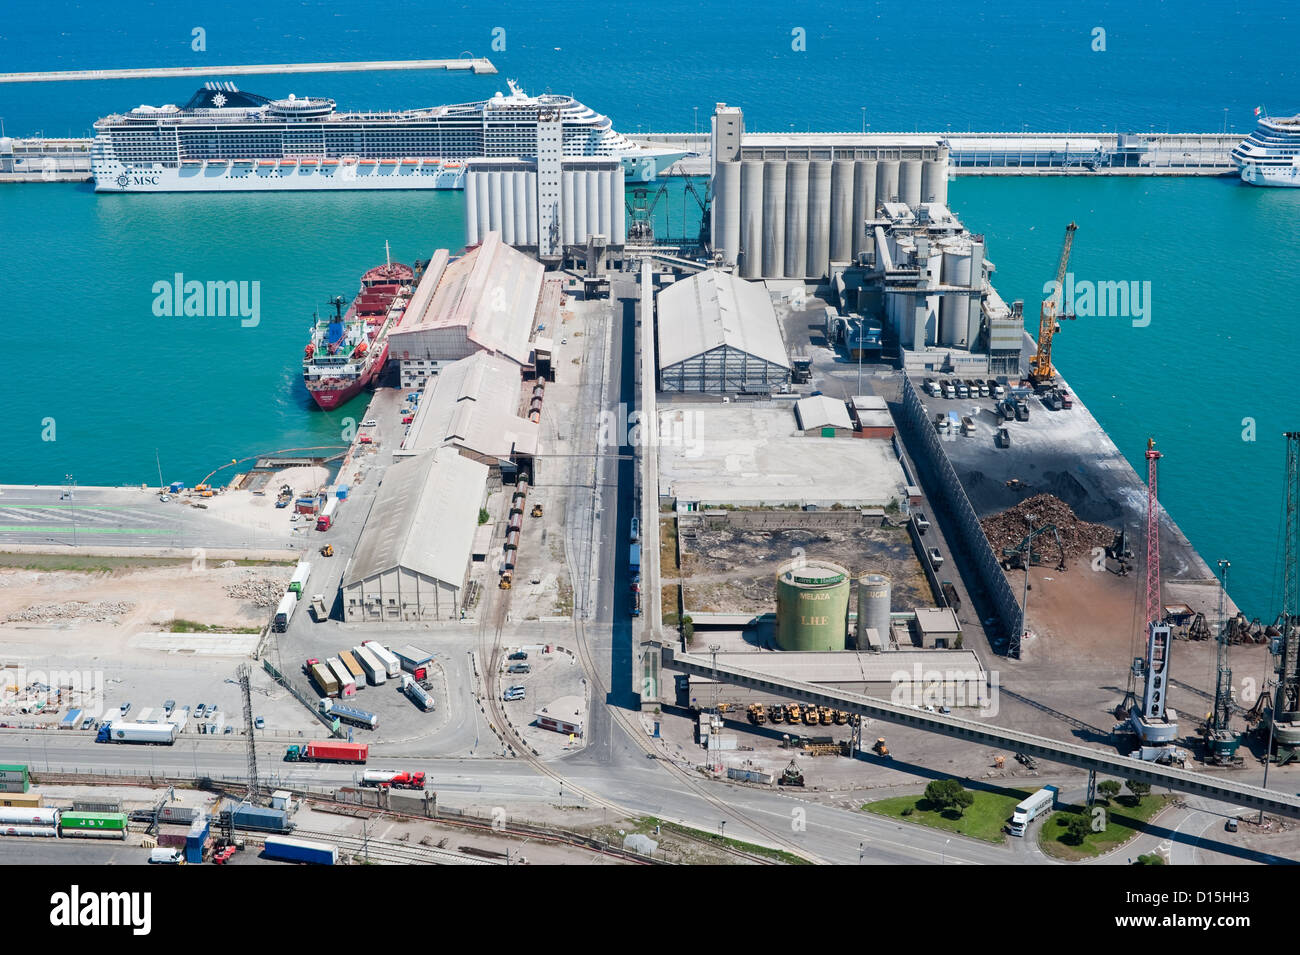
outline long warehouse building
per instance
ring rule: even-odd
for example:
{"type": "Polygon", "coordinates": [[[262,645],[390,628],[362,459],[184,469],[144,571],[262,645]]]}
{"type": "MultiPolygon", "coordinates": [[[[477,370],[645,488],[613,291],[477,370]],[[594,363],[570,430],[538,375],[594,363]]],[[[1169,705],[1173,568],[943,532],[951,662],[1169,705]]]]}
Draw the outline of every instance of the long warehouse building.
{"type": "Polygon", "coordinates": [[[398,460],[388,469],[342,582],[345,621],[387,623],[457,618],[468,576],[480,508],[486,499],[488,466],[460,455],[455,448],[447,447],[398,460]]]}

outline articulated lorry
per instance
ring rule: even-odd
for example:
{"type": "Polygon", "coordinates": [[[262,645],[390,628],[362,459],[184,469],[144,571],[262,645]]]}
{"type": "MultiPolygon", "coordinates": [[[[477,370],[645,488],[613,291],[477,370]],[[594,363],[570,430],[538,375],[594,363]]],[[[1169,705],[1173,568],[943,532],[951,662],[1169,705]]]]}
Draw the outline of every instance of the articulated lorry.
{"type": "Polygon", "coordinates": [[[411,773],[395,771],[367,770],[362,775],[361,782],[362,786],[422,790],[425,786],[426,773],[420,772],[411,773]]]}
{"type": "Polygon", "coordinates": [[[433,711],[436,707],[435,701],[432,695],[421,686],[415,679],[408,675],[404,675],[402,690],[408,698],[425,712],[433,711]]]}
{"type": "Polygon", "coordinates": [[[402,671],[401,664],[398,657],[381,644],[375,641],[365,641],[362,646],[370,651],[386,669],[387,678],[395,679],[399,677],[402,671]]]}
{"type": "Polygon", "coordinates": [[[330,697],[337,697],[340,692],[340,687],[336,676],[328,665],[318,662],[310,665],[308,673],[312,681],[323,696],[330,697]]]}
{"type": "Polygon", "coordinates": [[[310,576],[312,567],[311,563],[302,559],[297,565],[288,588],[288,592],[294,593],[299,600],[305,592],[310,576]]]}
{"type": "Polygon", "coordinates": [[[1054,808],[1058,791],[1057,787],[1048,786],[1041,789],[1015,807],[1008,829],[1009,833],[1015,836],[1024,836],[1028,824],[1038,817],[1054,808]]]}
{"type": "Polygon", "coordinates": [[[173,723],[133,723],[118,721],[109,721],[101,724],[96,741],[102,743],[135,743],[165,745],[171,745],[175,742],[176,728],[173,723]]]}
{"type": "Polygon", "coordinates": [[[297,604],[298,596],[293,593],[286,593],[281,598],[273,618],[272,631],[280,633],[286,632],[287,628],[297,604]]]}
{"type": "Polygon", "coordinates": [[[365,764],[368,756],[368,744],[337,741],[312,741],[300,746],[295,744],[288,747],[285,756],[285,761],[298,762],[336,762],[365,764]]]}
{"type": "Polygon", "coordinates": [[[351,706],[342,704],[329,698],[323,698],[318,705],[319,711],[323,714],[334,717],[342,722],[373,730],[377,728],[379,720],[377,715],[351,706]]]}

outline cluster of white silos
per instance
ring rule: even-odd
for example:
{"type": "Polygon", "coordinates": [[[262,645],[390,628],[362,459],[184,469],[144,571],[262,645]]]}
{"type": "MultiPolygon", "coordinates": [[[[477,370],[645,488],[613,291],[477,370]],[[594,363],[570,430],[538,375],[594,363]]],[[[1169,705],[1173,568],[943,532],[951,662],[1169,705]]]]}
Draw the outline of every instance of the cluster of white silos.
{"type": "Polygon", "coordinates": [[[875,216],[878,203],[901,201],[916,209],[924,202],[947,203],[947,155],[937,159],[749,159],[717,162],[714,181],[714,247],[727,263],[736,263],[743,278],[821,279],[828,276],[831,263],[850,263],[873,245],[862,224],[875,216]]]}
{"type": "MultiPolygon", "coordinates": [[[[507,245],[539,247],[539,177],[535,165],[517,160],[500,161],[471,162],[464,178],[467,244],[475,245],[489,232],[499,232],[507,245]]],[[[559,177],[558,196],[554,201],[559,209],[559,241],[565,246],[585,246],[590,235],[604,235],[611,246],[623,246],[626,240],[624,172],[617,159],[604,162],[593,160],[564,165],[559,177]]],[[[543,188],[544,197],[554,192],[543,188]]]]}

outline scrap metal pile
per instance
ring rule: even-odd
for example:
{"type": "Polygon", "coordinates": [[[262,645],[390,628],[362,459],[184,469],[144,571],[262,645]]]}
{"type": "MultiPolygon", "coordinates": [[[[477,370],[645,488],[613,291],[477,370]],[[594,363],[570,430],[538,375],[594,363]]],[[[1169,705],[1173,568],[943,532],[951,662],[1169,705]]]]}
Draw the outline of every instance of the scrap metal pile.
{"type": "MultiPolygon", "coordinates": [[[[1113,528],[1080,520],[1065,502],[1050,494],[1041,494],[1025,500],[1009,509],[982,521],[981,526],[996,554],[1001,554],[1004,549],[1016,549],[1032,530],[1050,524],[1055,525],[1068,561],[1091,553],[1097,547],[1107,548],[1113,543],[1116,533],[1113,528]]],[[[1045,546],[1045,542],[1035,542],[1035,548],[1045,546]]]]}

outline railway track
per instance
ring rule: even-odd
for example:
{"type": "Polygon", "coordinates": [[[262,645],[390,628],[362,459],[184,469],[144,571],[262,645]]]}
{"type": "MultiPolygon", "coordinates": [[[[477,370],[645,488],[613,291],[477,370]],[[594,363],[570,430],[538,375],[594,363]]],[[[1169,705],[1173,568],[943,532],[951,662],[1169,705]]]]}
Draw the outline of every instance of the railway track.
{"type": "Polygon", "coordinates": [[[463,855],[458,852],[415,844],[362,838],[338,833],[303,830],[294,830],[293,837],[327,842],[353,856],[368,857],[373,861],[410,865],[415,864],[444,865],[505,865],[502,861],[463,855]]]}

